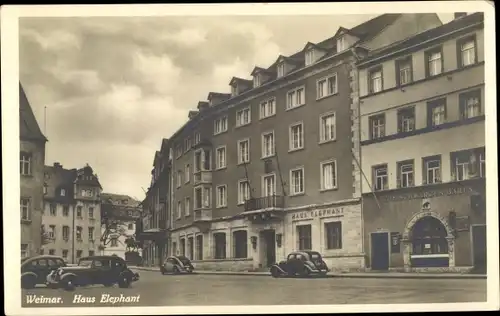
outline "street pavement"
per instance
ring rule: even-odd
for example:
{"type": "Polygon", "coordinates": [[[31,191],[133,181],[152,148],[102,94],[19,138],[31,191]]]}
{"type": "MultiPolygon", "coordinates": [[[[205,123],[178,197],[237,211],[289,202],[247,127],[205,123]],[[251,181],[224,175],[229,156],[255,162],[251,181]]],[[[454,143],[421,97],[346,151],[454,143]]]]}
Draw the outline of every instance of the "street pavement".
{"type": "Polygon", "coordinates": [[[158,272],[138,270],[141,278],[128,289],[122,289],[117,287],[107,288],[100,286],[81,287],[72,292],[57,289],[53,290],[43,287],[22,291],[24,307],[46,307],[122,306],[196,306],[219,305],[292,305],[315,304],[331,304],[436,303],[467,302],[486,302],[486,279],[446,279],[356,278],[338,278],[334,277],[305,279],[291,279],[256,276],[195,274],[191,275],[162,275],[158,272]],[[45,304],[27,303],[28,297],[34,298],[33,294],[39,297],[62,297],[59,303],[45,304]],[[130,299],[138,296],[138,302],[118,302],[121,295],[130,299]],[[116,296],[118,301],[113,304],[111,300],[101,302],[101,297],[107,294],[112,298],[116,296]]]}

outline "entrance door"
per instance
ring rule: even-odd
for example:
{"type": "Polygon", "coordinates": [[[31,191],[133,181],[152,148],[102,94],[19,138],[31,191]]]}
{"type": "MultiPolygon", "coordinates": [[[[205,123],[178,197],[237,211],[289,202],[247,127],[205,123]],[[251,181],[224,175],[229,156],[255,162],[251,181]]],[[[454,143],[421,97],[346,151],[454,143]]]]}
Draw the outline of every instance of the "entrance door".
{"type": "Polygon", "coordinates": [[[276,244],[275,235],[275,230],[266,230],[262,232],[263,241],[265,245],[265,261],[266,267],[270,267],[271,265],[275,263],[276,257],[276,253],[275,242],[276,244]]]}
{"type": "Polygon", "coordinates": [[[475,225],[471,226],[472,232],[473,256],[473,260],[474,268],[476,271],[486,272],[486,267],[487,257],[486,253],[487,247],[486,242],[487,244],[486,231],[486,225],[475,225]]]}
{"type": "Polygon", "coordinates": [[[372,232],[371,235],[371,270],[388,270],[389,266],[389,232],[372,232]]]}

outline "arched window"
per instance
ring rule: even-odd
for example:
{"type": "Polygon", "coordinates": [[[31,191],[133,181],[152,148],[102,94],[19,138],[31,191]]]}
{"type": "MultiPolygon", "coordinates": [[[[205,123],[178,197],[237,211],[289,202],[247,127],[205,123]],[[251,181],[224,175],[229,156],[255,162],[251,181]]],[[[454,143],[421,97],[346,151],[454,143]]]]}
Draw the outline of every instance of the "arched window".
{"type": "Polygon", "coordinates": [[[415,255],[448,254],[448,244],[446,239],[447,235],[446,229],[442,223],[436,218],[428,216],[417,221],[414,225],[411,232],[411,237],[413,248],[412,254],[415,255]]]}

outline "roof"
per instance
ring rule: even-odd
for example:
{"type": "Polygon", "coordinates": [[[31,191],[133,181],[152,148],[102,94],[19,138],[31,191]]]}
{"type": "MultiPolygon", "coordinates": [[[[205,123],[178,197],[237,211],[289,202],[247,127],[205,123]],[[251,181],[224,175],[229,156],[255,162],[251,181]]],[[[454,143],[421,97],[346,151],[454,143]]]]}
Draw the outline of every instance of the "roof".
{"type": "Polygon", "coordinates": [[[32,109],[21,83],[19,83],[19,90],[20,112],[19,116],[20,120],[20,140],[31,140],[47,142],[47,138],[42,133],[36,119],[32,109]]]}
{"type": "Polygon", "coordinates": [[[21,259],[22,265],[26,264],[27,263],[34,261],[32,260],[45,259],[57,259],[64,260],[63,257],[52,255],[37,255],[35,256],[29,257],[21,259]]]}
{"type": "Polygon", "coordinates": [[[60,165],[56,164],[55,166],[44,166],[45,177],[45,181],[47,192],[45,196],[46,198],[63,204],[67,204],[71,203],[74,199],[74,181],[77,176],[77,169],[65,169],[60,165]],[[60,195],[62,190],[64,190],[64,196],[60,195]]]}
{"type": "Polygon", "coordinates": [[[232,78],[229,84],[232,85],[235,83],[240,82],[250,84],[252,83],[252,80],[245,79],[237,77],[232,77],[232,78]]]}
{"type": "Polygon", "coordinates": [[[137,200],[133,198],[128,195],[119,194],[107,193],[101,193],[101,203],[103,204],[107,204],[124,206],[135,207],[139,207],[140,201],[137,200]]]}
{"type": "Polygon", "coordinates": [[[77,177],[74,182],[76,184],[81,185],[92,186],[96,186],[102,189],[102,187],[97,177],[98,176],[93,173],[93,169],[87,164],[86,166],[77,170],[77,177]]]}

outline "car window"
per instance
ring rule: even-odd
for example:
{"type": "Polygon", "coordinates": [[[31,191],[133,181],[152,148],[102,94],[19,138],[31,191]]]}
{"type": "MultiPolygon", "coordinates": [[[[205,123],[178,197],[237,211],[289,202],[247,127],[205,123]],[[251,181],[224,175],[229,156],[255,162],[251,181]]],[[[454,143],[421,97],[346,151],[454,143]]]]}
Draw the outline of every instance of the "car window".
{"type": "Polygon", "coordinates": [[[94,260],[94,263],[93,263],[95,267],[110,267],[110,260],[94,260]]]}
{"type": "Polygon", "coordinates": [[[51,259],[47,259],[48,265],[48,266],[53,267],[57,267],[58,265],[56,261],[57,260],[51,259]]]}
{"type": "Polygon", "coordinates": [[[64,260],[60,259],[57,259],[56,262],[58,266],[65,266],[65,264],[64,260]]]}
{"type": "Polygon", "coordinates": [[[46,259],[41,259],[37,260],[38,262],[38,266],[45,266],[43,267],[47,266],[47,262],[46,259]]]}
{"type": "Polygon", "coordinates": [[[113,260],[111,263],[111,267],[114,268],[124,268],[125,266],[125,265],[122,261],[118,260],[113,260]]]}
{"type": "Polygon", "coordinates": [[[288,260],[291,260],[295,258],[295,255],[294,254],[290,254],[288,257],[288,260]]]}
{"type": "Polygon", "coordinates": [[[173,264],[177,264],[177,260],[173,258],[170,258],[166,260],[168,261],[168,262],[173,264]]]}
{"type": "Polygon", "coordinates": [[[322,258],[320,256],[319,254],[311,254],[311,259],[314,261],[316,261],[322,258]]]}
{"type": "Polygon", "coordinates": [[[80,266],[87,267],[92,265],[92,260],[80,260],[78,265],[80,266]]]}

